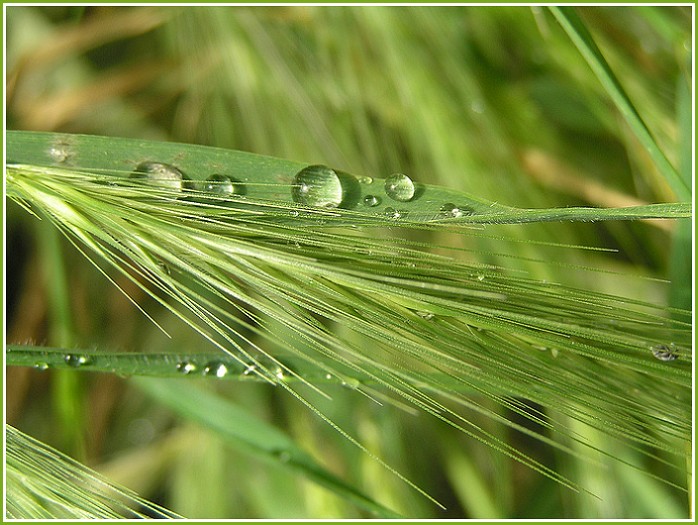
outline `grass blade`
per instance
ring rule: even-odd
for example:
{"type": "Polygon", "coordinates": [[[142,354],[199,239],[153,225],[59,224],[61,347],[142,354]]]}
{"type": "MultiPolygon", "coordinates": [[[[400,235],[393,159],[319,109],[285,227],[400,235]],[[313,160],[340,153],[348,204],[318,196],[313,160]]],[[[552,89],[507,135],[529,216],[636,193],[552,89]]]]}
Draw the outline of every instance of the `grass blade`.
{"type": "Polygon", "coordinates": [[[215,431],[225,439],[267,461],[295,471],[380,518],[400,518],[400,515],[384,507],[334,475],[319,464],[305,451],[299,448],[291,438],[276,428],[255,417],[233,403],[193,385],[179,381],[148,379],[137,379],[135,384],[152,398],[164,404],[181,416],[194,421],[215,431]]]}
{"type": "Polygon", "coordinates": [[[549,8],[581,53],[601,83],[639,141],[653,160],[657,168],[669,183],[679,199],[688,200],[691,196],[691,189],[685,180],[671,164],[653,137],[649,129],[636,109],[584,24],[572,7],[553,6],[549,8]]]}
{"type": "MultiPolygon", "coordinates": [[[[690,436],[691,335],[688,311],[672,310],[678,318],[672,320],[661,306],[511,275],[498,268],[479,268],[447,255],[431,253],[424,244],[362,234],[358,227],[380,230],[395,226],[394,218],[364,210],[310,207],[293,200],[293,174],[305,165],[277,159],[204,147],[79,136],[13,133],[9,142],[8,195],[52,221],[97,267],[106,264],[246,369],[272,384],[280,386],[357,447],[370,454],[354,437],[323,414],[301,390],[308,387],[313,395],[325,395],[309,370],[351,381],[366,397],[414,407],[569,488],[578,489],[575,483],[493,434],[474,415],[495,419],[559,449],[550,435],[563,435],[587,449],[594,446],[527,402],[556,407],[561,414],[624,440],[645,454],[683,455],[690,436]],[[173,164],[197,180],[222,170],[244,184],[245,193],[218,197],[202,190],[128,177],[140,163],[155,160],[173,164]],[[538,425],[534,432],[491,410],[483,400],[499,405],[538,425]],[[298,371],[280,359],[287,354],[301,361],[298,371]]],[[[416,200],[403,202],[412,218],[400,224],[409,230],[451,231],[467,219],[434,220],[434,206],[445,196],[462,196],[493,220],[504,215],[517,222],[543,212],[509,209],[436,186],[425,186],[416,200]]],[[[583,212],[561,210],[562,216],[588,218],[583,212]]],[[[672,216],[666,209],[656,215],[672,216]]],[[[611,218],[606,209],[597,213],[611,218]]]]}

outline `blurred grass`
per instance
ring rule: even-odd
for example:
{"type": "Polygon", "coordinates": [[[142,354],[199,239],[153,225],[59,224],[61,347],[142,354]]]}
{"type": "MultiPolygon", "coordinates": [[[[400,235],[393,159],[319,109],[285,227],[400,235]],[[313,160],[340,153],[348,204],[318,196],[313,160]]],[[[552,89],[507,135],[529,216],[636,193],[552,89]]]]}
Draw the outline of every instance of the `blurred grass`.
{"type": "MultiPolygon", "coordinates": [[[[439,184],[508,205],[524,207],[607,206],[682,200],[615,107],[613,101],[553,15],[543,8],[505,7],[211,7],[165,8],[8,6],[7,11],[7,128],[87,133],[188,142],[238,149],[311,163],[319,162],[354,173],[384,176],[399,170],[424,183],[439,184]]],[[[378,501],[410,517],[473,517],[594,518],[671,518],[688,514],[686,496],[634,470],[601,466],[554,453],[484,418],[479,423],[536,457],[555,462],[558,469],[602,497],[577,494],[553,484],[424,417],[382,410],[339,386],[322,409],[346,428],[358,429],[363,442],[449,507],[442,513],[277,392],[262,385],[215,385],[216,390],[264,421],[272,422],[331,462],[331,471],[354,480],[378,501]],[[489,497],[473,501],[464,479],[489,497]]],[[[76,454],[82,447],[90,463],[111,466],[177,434],[181,453],[165,459],[153,453],[115,474],[133,480],[133,470],[159,472],[145,494],[190,517],[363,517],[362,511],[276,469],[263,466],[222,445],[220,436],[180,421],[162,405],[149,405],[127,380],[105,383],[90,375],[65,380],[84,382],[84,390],[61,399],[58,412],[67,414],[85,403],[87,417],[64,416],[63,425],[74,433],[70,443],[60,442],[44,406],[60,399],[45,387],[60,388],[58,375],[11,368],[8,373],[8,420],[37,438],[76,454]]],[[[604,224],[546,224],[488,227],[483,236],[413,233],[419,240],[476,250],[478,261],[549,280],[661,304],[667,304],[668,286],[638,277],[671,278],[673,305],[691,308],[690,228],[625,222],[604,224]],[[619,250],[613,254],[549,247],[545,242],[600,246],[619,250]],[[613,275],[574,270],[570,264],[615,271],[613,275]]],[[[8,268],[8,279],[22,282],[8,293],[8,340],[140,351],[171,351],[170,343],[70,248],[55,248],[52,229],[33,233],[33,221],[9,205],[7,243],[24,265],[8,268]]],[[[687,7],[636,6],[576,8],[665,157],[690,182],[690,112],[691,12],[687,7]]],[[[656,475],[686,487],[685,466],[640,457],[639,462],[656,475]]],[[[163,315],[161,321],[181,348],[197,348],[202,343],[163,315]]],[[[596,434],[593,442],[626,458],[633,450],[596,434]]],[[[124,280],[120,283],[151,312],[150,300],[124,280]]]]}

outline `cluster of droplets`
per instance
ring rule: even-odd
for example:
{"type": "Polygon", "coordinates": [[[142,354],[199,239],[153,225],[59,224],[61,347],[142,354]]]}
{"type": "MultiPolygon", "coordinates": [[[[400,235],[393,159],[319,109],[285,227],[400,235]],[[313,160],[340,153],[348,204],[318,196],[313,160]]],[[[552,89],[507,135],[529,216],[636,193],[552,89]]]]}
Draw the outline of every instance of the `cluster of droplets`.
{"type": "Polygon", "coordinates": [[[131,174],[129,178],[145,180],[154,187],[166,190],[182,191],[187,190],[195,190],[219,198],[230,197],[234,195],[241,195],[245,193],[243,185],[235,181],[229,176],[216,173],[211,175],[203,181],[193,181],[182,171],[178,168],[169,164],[147,161],[139,164],[131,174]]]}
{"type": "MultiPolygon", "coordinates": [[[[228,365],[220,361],[211,361],[204,365],[200,373],[205,376],[210,376],[218,378],[225,378],[230,372],[228,365]]],[[[176,371],[184,375],[190,375],[199,372],[200,368],[197,364],[190,361],[181,361],[176,366],[176,371]]]]}
{"type": "MultiPolygon", "coordinates": [[[[385,179],[382,196],[369,189],[375,182],[371,177],[362,177],[354,178],[323,165],[312,165],[304,168],[297,172],[292,182],[291,193],[293,201],[302,205],[326,208],[351,207],[356,204],[369,208],[376,208],[382,205],[385,199],[395,203],[382,209],[382,215],[394,220],[407,218],[408,211],[399,208],[400,203],[410,202],[419,197],[419,188],[409,176],[402,173],[394,173],[385,179]],[[359,194],[355,199],[350,195],[357,190],[359,194]],[[365,186],[369,190],[364,193],[365,186]]],[[[475,210],[471,206],[457,205],[449,202],[442,205],[438,211],[438,218],[458,218],[474,214],[475,210]]]]}
{"type": "Polygon", "coordinates": [[[67,365],[74,368],[78,368],[90,364],[91,360],[88,356],[77,354],[67,354],[64,356],[64,360],[67,365]]]}
{"type": "MultiPolygon", "coordinates": [[[[419,195],[419,188],[409,176],[402,173],[395,173],[384,179],[383,196],[377,194],[376,191],[363,193],[363,187],[374,185],[374,180],[370,177],[354,177],[324,165],[310,165],[298,171],[294,177],[291,186],[291,197],[294,202],[306,206],[324,208],[350,208],[358,204],[368,208],[378,208],[387,199],[395,204],[382,209],[383,216],[394,220],[407,218],[407,210],[397,208],[398,204],[414,201],[419,195]]],[[[194,190],[206,195],[211,195],[210,199],[222,199],[247,193],[245,186],[229,176],[216,173],[201,181],[192,181],[182,170],[172,165],[158,162],[149,161],[138,164],[130,177],[134,179],[143,179],[156,188],[175,191],[194,190]]],[[[459,206],[449,202],[442,205],[438,213],[439,218],[457,218],[474,214],[474,209],[468,206],[459,206]]],[[[291,217],[299,217],[298,210],[292,210],[291,217]]]]}

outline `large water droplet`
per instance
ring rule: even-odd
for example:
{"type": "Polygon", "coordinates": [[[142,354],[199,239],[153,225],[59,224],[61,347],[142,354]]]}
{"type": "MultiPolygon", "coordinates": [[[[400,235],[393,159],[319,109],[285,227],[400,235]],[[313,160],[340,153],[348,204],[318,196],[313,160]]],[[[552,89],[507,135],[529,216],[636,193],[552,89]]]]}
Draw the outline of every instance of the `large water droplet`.
{"type": "Polygon", "coordinates": [[[660,344],[654,345],[650,348],[654,357],[662,361],[672,361],[678,359],[678,352],[674,343],[669,344],[671,345],[660,344]]]}
{"type": "Polygon", "coordinates": [[[203,191],[219,196],[228,196],[234,194],[236,191],[236,187],[230,177],[218,174],[215,174],[208,177],[203,184],[203,191]]]}
{"type": "Polygon", "coordinates": [[[366,195],[363,200],[363,204],[366,206],[373,207],[377,206],[381,204],[381,198],[374,195],[366,195]]]}
{"type": "Polygon", "coordinates": [[[343,188],[340,179],[335,171],[327,166],[319,165],[315,165],[304,168],[296,174],[292,187],[292,197],[294,201],[305,205],[312,206],[330,208],[338,207],[342,202],[344,195],[343,188]]]}
{"type": "Polygon", "coordinates": [[[180,191],[187,187],[188,177],[175,167],[170,165],[156,162],[143,162],[136,167],[135,171],[131,174],[130,178],[146,179],[155,186],[165,189],[178,190],[180,191]]]}
{"type": "Polygon", "coordinates": [[[406,174],[396,173],[387,178],[385,182],[385,190],[387,195],[391,198],[397,201],[404,202],[410,201],[414,197],[416,189],[414,183],[406,174]]]}
{"type": "Polygon", "coordinates": [[[177,364],[176,369],[179,373],[186,375],[190,374],[196,371],[197,370],[197,366],[193,363],[189,362],[181,362],[177,364]]]}
{"type": "Polygon", "coordinates": [[[225,377],[228,373],[228,368],[225,364],[221,362],[216,361],[207,363],[203,371],[205,375],[212,376],[219,378],[225,377]]]}
{"type": "Polygon", "coordinates": [[[68,354],[64,356],[64,361],[70,366],[76,368],[87,364],[91,361],[87,356],[75,354],[68,354]]]}
{"type": "Polygon", "coordinates": [[[45,362],[38,362],[33,365],[33,367],[36,369],[42,371],[49,369],[49,364],[45,362]]]}

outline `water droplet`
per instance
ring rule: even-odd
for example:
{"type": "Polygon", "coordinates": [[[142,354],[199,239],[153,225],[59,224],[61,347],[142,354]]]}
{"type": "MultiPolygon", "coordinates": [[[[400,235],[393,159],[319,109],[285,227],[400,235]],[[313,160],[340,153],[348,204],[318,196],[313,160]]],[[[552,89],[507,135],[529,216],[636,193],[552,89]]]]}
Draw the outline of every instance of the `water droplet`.
{"type": "Polygon", "coordinates": [[[336,172],[332,169],[326,166],[320,165],[313,165],[305,168],[297,173],[294,179],[292,190],[292,197],[294,201],[305,205],[312,206],[330,208],[338,207],[342,202],[344,194],[341,182],[336,172]]]}
{"type": "Polygon", "coordinates": [[[145,179],[152,183],[154,186],[165,189],[180,190],[187,188],[188,177],[175,167],[170,165],[156,162],[143,162],[137,166],[135,170],[130,176],[130,178],[145,179]]]}
{"type": "Polygon", "coordinates": [[[363,176],[363,177],[358,178],[358,182],[361,184],[369,185],[373,183],[373,178],[367,176],[363,176]]]}
{"type": "Polygon", "coordinates": [[[34,364],[33,367],[38,370],[43,371],[47,370],[49,367],[48,363],[44,362],[38,362],[34,364]]]}
{"type": "Polygon", "coordinates": [[[449,218],[456,218],[461,217],[465,215],[473,215],[473,209],[467,206],[460,207],[450,202],[443,205],[440,210],[442,216],[449,218]]]}
{"type": "Polygon", "coordinates": [[[63,358],[67,365],[76,368],[87,364],[91,361],[87,356],[75,354],[68,354],[63,358]]]}
{"type": "Polygon", "coordinates": [[[414,197],[416,189],[414,183],[406,174],[396,173],[387,178],[385,182],[385,190],[388,196],[396,201],[405,202],[409,201],[414,197]]]}
{"type": "Polygon", "coordinates": [[[354,378],[349,378],[343,381],[342,380],[342,385],[348,388],[356,390],[360,387],[361,383],[358,379],[354,378]]]}
{"type": "Polygon", "coordinates": [[[255,372],[256,368],[257,368],[256,365],[252,365],[254,364],[250,365],[247,365],[244,371],[243,370],[243,375],[247,376],[255,372]]]}
{"type": "Polygon", "coordinates": [[[476,279],[481,282],[485,280],[485,275],[482,273],[477,273],[476,275],[476,279]]]}
{"type": "Polygon", "coordinates": [[[559,354],[559,350],[556,348],[551,348],[550,350],[552,358],[557,358],[559,354]]]}
{"type": "Polygon", "coordinates": [[[276,378],[282,381],[284,381],[286,378],[283,368],[279,367],[277,367],[274,374],[276,378]]]}
{"type": "Polygon", "coordinates": [[[207,363],[203,371],[204,375],[210,376],[214,376],[218,378],[223,378],[228,372],[228,367],[224,363],[217,361],[207,363]]]}
{"type": "Polygon", "coordinates": [[[298,211],[296,210],[292,210],[288,213],[294,218],[299,216],[300,215],[298,211]]]}
{"type": "Polygon", "coordinates": [[[197,366],[193,363],[189,362],[179,362],[176,367],[177,371],[185,375],[187,375],[197,370],[197,366]]]}
{"type": "Polygon", "coordinates": [[[431,320],[434,318],[434,314],[430,312],[418,311],[414,312],[420,317],[426,320],[431,320]]]}
{"type": "Polygon", "coordinates": [[[66,164],[73,160],[74,152],[71,143],[67,138],[61,137],[50,146],[47,152],[52,161],[57,164],[66,164]]]}
{"type": "Polygon", "coordinates": [[[231,178],[224,175],[215,174],[208,177],[204,182],[203,187],[203,191],[214,194],[218,196],[228,196],[234,194],[236,190],[236,188],[231,178]]]}
{"type": "Polygon", "coordinates": [[[397,210],[391,207],[386,207],[384,211],[385,215],[389,218],[394,219],[406,218],[408,212],[404,210],[397,210]]]}
{"type": "Polygon", "coordinates": [[[654,345],[650,348],[654,357],[662,361],[672,361],[678,359],[678,352],[674,343],[669,344],[671,345],[660,344],[654,345]]]}
{"type": "Polygon", "coordinates": [[[329,373],[328,373],[325,375],[325,379],[330,380],[332,379],[332,375],[329,373]]]}
{"type": "Polygon", "coordinates": [[[363,200],[363,204],[366,206],[373,207],[377,206],[381,204],[381,198],[374,195],[366,195],[363,200]]]}

